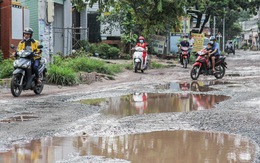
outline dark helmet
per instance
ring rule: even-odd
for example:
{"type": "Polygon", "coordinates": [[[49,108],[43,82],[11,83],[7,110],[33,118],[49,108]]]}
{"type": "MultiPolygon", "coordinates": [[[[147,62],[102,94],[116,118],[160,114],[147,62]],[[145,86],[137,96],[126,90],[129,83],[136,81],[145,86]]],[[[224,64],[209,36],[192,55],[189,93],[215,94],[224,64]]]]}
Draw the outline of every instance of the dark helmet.
{"type": "Polygon", "coordinates": [[[212,42],[208,42],[207,46],[208,45],[213,46],[213,43],[212,42]]]}
{"type": "Polygon", "coordinates": [[[31,35],[32,38],[33,32],[32,28],[25,28],[23,32],[23,34],[27,34],[31,35]]]}

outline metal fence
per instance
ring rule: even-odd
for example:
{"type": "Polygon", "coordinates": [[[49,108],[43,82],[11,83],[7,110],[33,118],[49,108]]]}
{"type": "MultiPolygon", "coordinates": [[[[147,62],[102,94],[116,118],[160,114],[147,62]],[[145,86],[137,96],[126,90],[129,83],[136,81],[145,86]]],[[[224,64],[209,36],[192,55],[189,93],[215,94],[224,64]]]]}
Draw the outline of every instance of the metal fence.
{"type": "Polygon", "coordinates": [[[54,53],[59,52],[63,53],[64,55],[69,54],[71,54],[73,49],[77,49],[81,47],[81,43],[80,45],[81,40],[85,40],[88,41],[89,35],[88,28],[76,27],[69,28],[65,28],[53,27],[53,31],[54,39],[53,37],[54,43],[54,53]]]}

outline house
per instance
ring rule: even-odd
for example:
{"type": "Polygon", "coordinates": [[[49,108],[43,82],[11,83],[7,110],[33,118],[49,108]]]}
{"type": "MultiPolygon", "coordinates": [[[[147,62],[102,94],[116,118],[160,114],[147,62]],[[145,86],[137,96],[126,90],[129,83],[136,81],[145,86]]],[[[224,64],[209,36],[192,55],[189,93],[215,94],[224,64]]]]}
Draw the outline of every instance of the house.
{"type": "Polygon", "coordinates": [[[103,25],[96,19],[99,15],[97,11],[98,9],[98,2],[91,8],[87,5],[85,10],[80,13],[74,10],[70,0],[8,0],[0,2],[1,12],[0,20],[1,36],[0,47],[4,53],[5,58],[9,57],[10,44],[17,45],[19,41],[23,38],[23,29],[30,26],[34,31],[33,39],[39,40],[43,47],[43,56],[49,61],[51,61],[51,55],[59,53],[64,55],[68,55],[72,53],[72,49],[78,49],[80,40],[86,40],[93,43],[104,41],[110,44],[116,44],[120,43],[120,38],[121,34],[119,29],[111,32],[103,32],[105,25],[103,25]]]}
{"type": "Polygon", "coordinates": [[[1,30],[0,35],[0,48],[4,54],[4,58],[9,58],[10,52],[10,45],[12,44],[17,45],[19,42],[23,37],[23,28],[29,25],[29,10],[21,5],[21,3],[13,1],[9,1],[5,0],[7,1],[2,1],[0,4],[1,9],[0,12],[0,26],[1,30]]]}

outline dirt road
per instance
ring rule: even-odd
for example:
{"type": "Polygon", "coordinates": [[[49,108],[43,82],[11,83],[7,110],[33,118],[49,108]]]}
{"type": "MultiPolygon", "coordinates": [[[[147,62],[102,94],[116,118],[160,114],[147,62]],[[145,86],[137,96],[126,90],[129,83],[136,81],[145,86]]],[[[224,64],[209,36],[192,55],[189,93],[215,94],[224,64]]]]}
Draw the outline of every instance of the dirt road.
{"type": "MultiPolygon", "coordinates": [[[[112,97],[123,95],[131,94],[135,92],[160,93],[181,93],[183,90],[169,89],[165,89],[165,85],[171,83],[192,83],[189,73],[191,66],[190,64],[187,70],[178,65],[176,67],[164,69],[156,69],[147,71],[143,74],[139,73],[136,74],[131,71],[126,71],[116,76],[116,80],[105,80],[88,85],[82,85],[71,87],[66,87],[46,85],[42,95],[36,96],[30,91],[23,92],[19,98],[13,98],[8,89],[1,89],[0,96],[0,126],[1,130],[0,135],[0,151],[6,150],[13,144],[50,136],[72,136],[85,134],[92,136],[111,136],[168,130],[193,130],[219,132],[240,135],[251,140],[255,145],[255,155],[254,162],[260,162],[260,152],[259,148],[260,144],[260,75],[260,53],[256,52],[243,51],[239,51],[234,55],[229,55],[227,58],[228,68],[226,72],[226,76],[221,80],[217,80],[213,77],[208,77],[201,76],[199,79],[203,84],[211,82],[216,83],[220,82],[224,84],[213,84],[210,86],[213,90],[204,94],[217,95],[223,95],[231,97],[230,99],[219,103],[213,109],[209,110],[186,112],[177,112],[128,116],[120,118],[110,117],[99,112],[105,108],[101,106],[92,106],[74,102],[81,99],[88,99],[112,97]],[[10,120],[10,117],[16,117],[24,114],[34,116],[30,121],[19,122],[10,120]]],[[[188,91],[186,92],[195,94],[199,92],[188,91]]]]}

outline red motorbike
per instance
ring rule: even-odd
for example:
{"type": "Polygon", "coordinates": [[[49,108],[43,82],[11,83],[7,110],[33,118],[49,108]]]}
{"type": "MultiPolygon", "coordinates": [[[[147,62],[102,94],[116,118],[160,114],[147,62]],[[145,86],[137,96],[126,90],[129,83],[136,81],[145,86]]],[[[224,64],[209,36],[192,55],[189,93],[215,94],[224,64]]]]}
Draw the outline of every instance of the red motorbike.
{"type": "Polygon", "coordinates": [[[185,47],[181,46],[180,48],[182,57],[182,63],[184,68],[187,68],[188,63],[189,47],[185,47]]]}
{"type": "Polygon", "coordinates": [[[217,57],[215,61],[215,66],[216,72],[214,73],[211,65],[209,60],[207,56],[208,54],[208,53],[205,49],[203,50],[202,50],[195,54],[198,56],[195,63],[193,65],[192,69],[190,73],[191,77],[193,80],[197,80],[201,74],[208,75],[213,75],[218,79],[222,79],[225,74],[225,69],[227,68],[227,64],[225,61],[226,58],[222,56],[217,57]]]}

